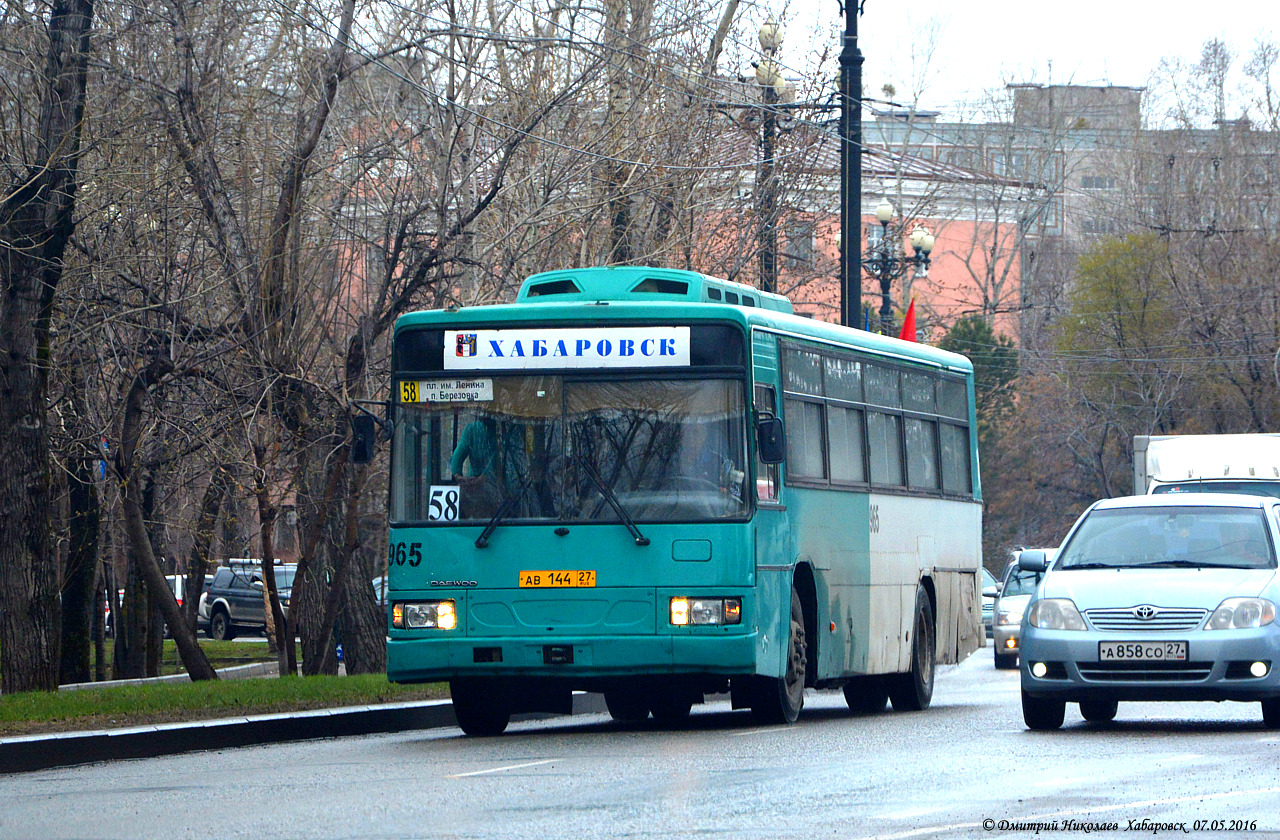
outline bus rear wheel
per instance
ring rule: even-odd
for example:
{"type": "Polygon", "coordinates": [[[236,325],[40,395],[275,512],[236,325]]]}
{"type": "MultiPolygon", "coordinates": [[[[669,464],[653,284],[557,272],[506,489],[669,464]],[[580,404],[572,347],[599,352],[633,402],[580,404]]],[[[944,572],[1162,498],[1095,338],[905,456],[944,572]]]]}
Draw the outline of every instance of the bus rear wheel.
{"type": "Polygon", "coordinates": [[[844,685],[843,692],[849,709],[856,714],[874,714],[883,710],[888,699],[888,690],[884,678],[875,676],[869,676],[854,679],[844,685]]]}
{"type": "Polygon", "coordinates": [[[895,711],[922,711],[930,705],[934,686],[936,641],[933,611],[929,596],[922,590],[918,590],[916,599],[910,671],[889,678],[889,696],[895,711]]]}
{"type": "Polygon", "coordinates": [[[757,678],[754,700],[751,707],[753,715],[762,722],[777,723],[795,723],[803,706],[807,664],[806,639],[803,606],[797,592],[793,588],[791,596],[790,631],[785,674],[782,678],[762,677],[757,678]]]}
{"type": "Polygon", "coordinates": [[[510,720],[511,713],[504,685],[497,680],[470,679],[450,681],[450,690],[453,708],[458,724],[465,734],[475,737],[497,736],[505,730],[510,720]]]}

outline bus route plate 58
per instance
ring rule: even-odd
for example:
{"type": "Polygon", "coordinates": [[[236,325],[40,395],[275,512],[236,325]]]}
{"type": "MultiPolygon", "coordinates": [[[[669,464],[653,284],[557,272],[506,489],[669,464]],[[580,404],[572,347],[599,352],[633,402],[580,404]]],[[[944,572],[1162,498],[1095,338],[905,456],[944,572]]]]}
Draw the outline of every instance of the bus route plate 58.
{"type": "Polygon", "coordinates": [[[519,574],[519,588],[585,588],[596,587],[596,570],[521,570],[519,574]]]}

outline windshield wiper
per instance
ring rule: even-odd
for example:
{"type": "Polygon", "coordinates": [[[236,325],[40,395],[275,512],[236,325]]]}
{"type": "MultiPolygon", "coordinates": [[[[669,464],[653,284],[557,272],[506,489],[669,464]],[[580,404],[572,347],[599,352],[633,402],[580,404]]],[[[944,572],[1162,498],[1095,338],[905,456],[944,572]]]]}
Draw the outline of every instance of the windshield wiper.
{"type": "Polygon", "coordinates": [[[516,504],[525,494],[533,484],[535,476],[531,474],[524,480],[513,494],[504,498],[497,510],[475,542],[476,548],[484,548],[488,546],[489,538],[499,525],[503,523],[516,504]]]}
{"type": "Polygon", "coordinates": [[[1166,567],[1167,568],[1195,568],[1214,567],[1221,564],[1209,563],[1201,560],[1179,559],[1168,558],[1147,563],[1139,564],[1134,567],[1141,568],[1166,567]]]}
{"type": "Polygon", "coordinates": [[[650,540],[642,535],[635,523],[620,503],[612,489],[607,485],[591,463],[580,456],[574,455],[575,461],[584,468],[588,476],[600,490],[605,500],[623,522],[638,546],[646,546],[650,545],[650,540]]]}
{"type": "Polygon", "coordinates": [[[1074,563],[1061,565],[1059,568],[1063,570],[1106,569],[1120,568],[1112,563],[1093,561],[1085,561],[1087,562],[1074,563]]]}

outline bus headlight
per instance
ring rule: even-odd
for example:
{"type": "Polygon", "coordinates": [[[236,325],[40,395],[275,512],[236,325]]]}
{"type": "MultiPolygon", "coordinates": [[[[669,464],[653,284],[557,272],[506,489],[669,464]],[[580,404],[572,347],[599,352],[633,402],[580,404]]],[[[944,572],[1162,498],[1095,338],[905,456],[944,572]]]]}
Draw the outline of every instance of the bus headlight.
{"type": "Polygon", "coordinates": [[[741,598],[701,598],[673,597],[670,601],[670,623],[676,626],[701,625],[735,625],[741,623],[741,598]]]}
{"type": "Polygon", "coordinates": [[[453,630],[457,625],[456,604],[454,600],[415,602],[399,602],[392,605],[392,627],[398,629],[432,629],[453,630]]]}

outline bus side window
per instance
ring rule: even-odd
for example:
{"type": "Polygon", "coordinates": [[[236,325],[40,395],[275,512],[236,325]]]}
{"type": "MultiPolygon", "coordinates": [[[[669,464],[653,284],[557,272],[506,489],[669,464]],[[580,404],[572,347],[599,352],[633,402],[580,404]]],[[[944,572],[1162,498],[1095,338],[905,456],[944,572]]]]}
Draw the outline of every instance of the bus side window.
{"type": "MultiPolygon", "coordinates": [[[[756,464],[756,491],[758,502],[778,502],[779,468],[777,464],[766,464],[761,461],[757,451],[756,464]]],[[[773,386],[756,384],[754,388],[754,412],[777,416],[776,394],[773,386]]]]}

